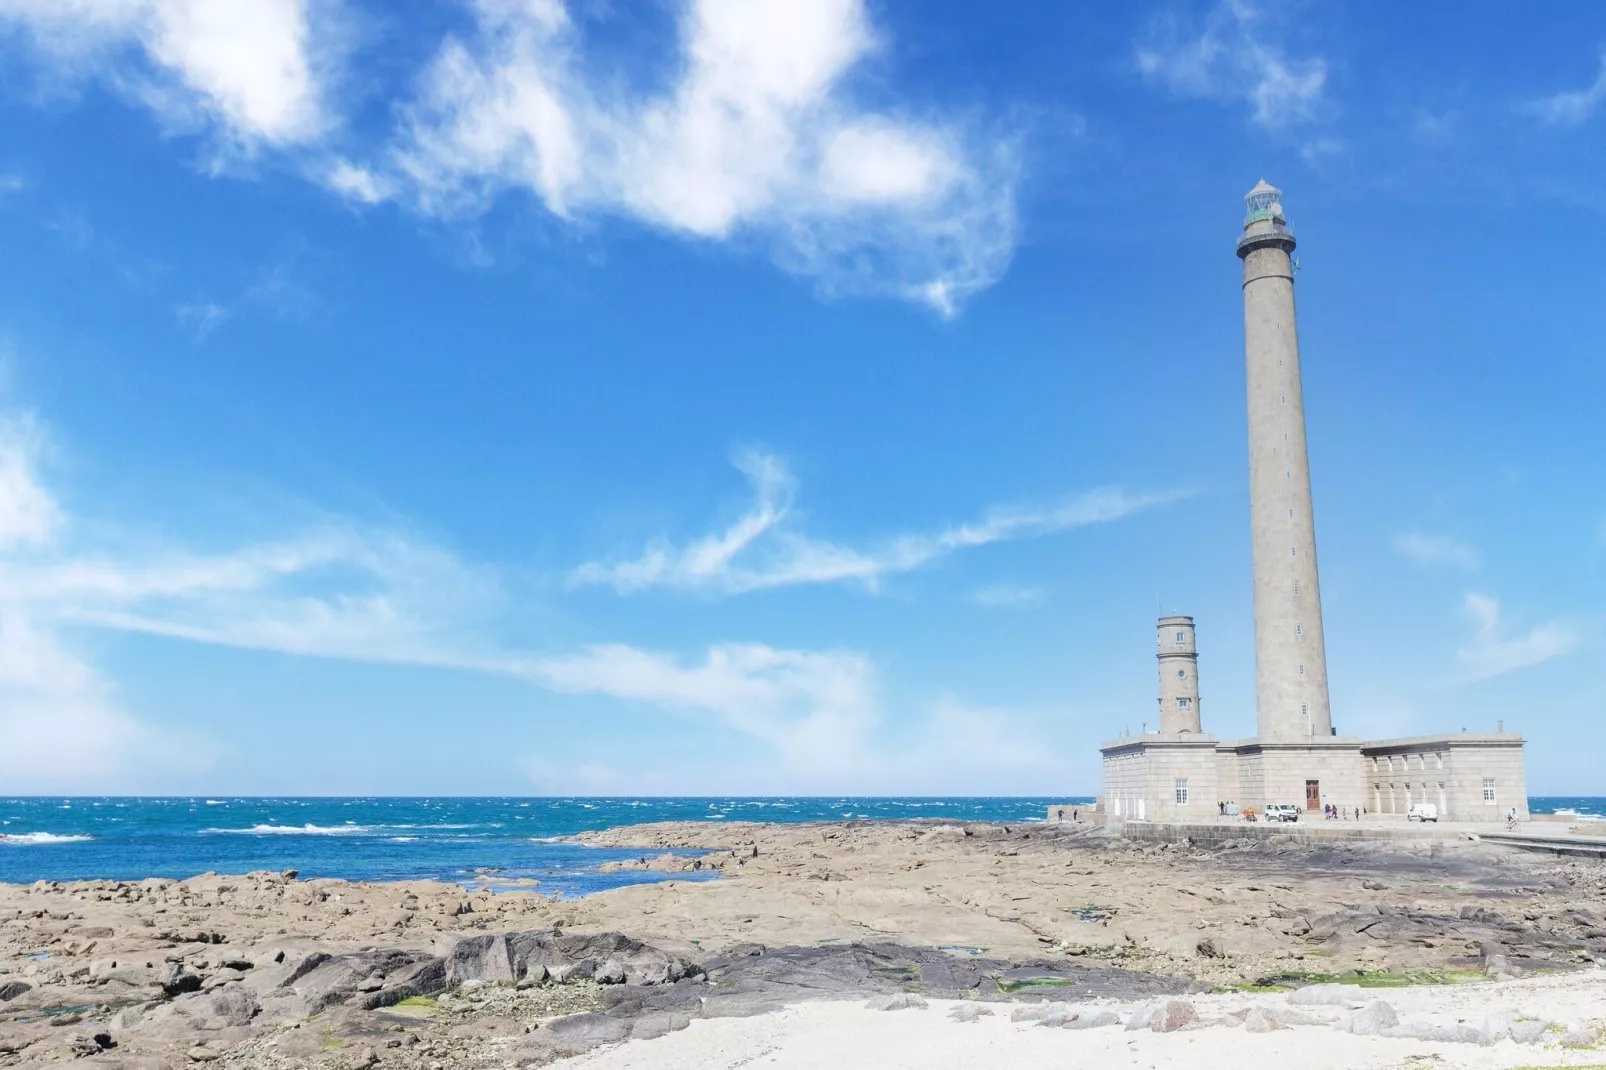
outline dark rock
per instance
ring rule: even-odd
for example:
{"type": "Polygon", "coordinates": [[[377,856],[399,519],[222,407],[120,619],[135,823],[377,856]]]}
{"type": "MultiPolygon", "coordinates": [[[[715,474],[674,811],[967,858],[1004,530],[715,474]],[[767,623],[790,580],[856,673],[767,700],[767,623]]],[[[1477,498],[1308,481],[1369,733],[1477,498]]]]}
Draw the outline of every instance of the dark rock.
{"type": "Polygon", "coordinates": [[[511,982],[518,979],[507,934],[470,936],[457,942],[446,959],[446,981],[449,986],[456,986],[470,980],[493,982],[511,982]]]}
{"type": "Polygon", "coordinates": [[[448,983],[455,986],[470,980],[509,982],[550,977],[555,980],[594,979],[607,984],[655,985],[672,983],[699,970],[682,959],[618,933],[585,934],[533,931],[469,937],[459,941],[447,958],[448,983]]]}
{"type": "Polygon", "coordinates": [[[0,1001],[8,1001],[17,997],[30,990],[32,986],[26,982],[16,981],[10,981],[0,985],[0,1001]]]}
{"type": "Polygon", "coordinates": [[[434,995],[446,989],[446,962],[441,959],[428,958],[420,960],[407,967],[387,973],[384,987],[360,1000],[358,1004],[368,1010],[393,1005],[409,998],[434,995]]]}
{"type": "Polygon", "coordinates": [[[1225,953],[1217,941],[1211,937],[1200,938],[1196,945],[1195,952],[1198,957],[1216,959],[1225,957],[1225,953]]]}
{"type": "Polygon", "coordinates": [[[689,1026],[691,1019],[687,1014],[655,1013],[636,1018],[632,1024],[630,1035],[632,1039],[654,1039],[670,1032],[682,1030],[689,1026]]]}
{"type": "Polygon", "coordinates": [[[261,1006],[255,995],[251,990],[236,982],[227,985],[215,991],[210,998],[211,1013],[232,1026],[244,1026],[261,1011],[261,1006]]]}
{"type": "Polygon", "coordinates": [[[444,966],[440,960],[422,953],[392,949],[323,957],[309,972],[294,971],[294,979],[278,986],[278,990],[289,988],[304,1002],[306,1016],[360,996],[363,1005],[371,1008],[393,1004],[409,996],[433,994],[443,987],[444,966]],[[392,980],[380,991],[364,992],[364,986],[376,973],[392,980]],[[436,965],[441,967],[441,973],[434,972],[436,965]]]}
{"type": "Polygon", "coordinates": [[[630,1023],[595,1013],[582,1013],[562,1017],[545,1024],[515,1050],[515,1057],[577,1055],[599,1045],[626,1040],[633,1031],[630,1023]]]}
{"type": "Polygon", "coordinates": [[[783,1009],[788,1004],[783,994],[733,993],[705,997],[700,1008],[702,1017],[714,1018],[758,1016],[783,1009]]]}
{"type": "Polygon", "coordinates": [[[162,970],[159,976],[159,983],[164,993],[170,997],[200,990],[203,980],[200,974],[181,963],[169,963],[162,970]]]}

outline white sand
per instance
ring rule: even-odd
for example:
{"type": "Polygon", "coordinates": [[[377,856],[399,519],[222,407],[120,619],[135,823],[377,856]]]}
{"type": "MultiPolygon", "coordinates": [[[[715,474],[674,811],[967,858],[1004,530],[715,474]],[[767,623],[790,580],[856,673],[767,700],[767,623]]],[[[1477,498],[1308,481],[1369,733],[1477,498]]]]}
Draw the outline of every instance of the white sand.
{"type": "MultiPolygon", "coordinates": [[[[1506,1038],[1491,1046],[1352,1035],[1327,1026],[1302,1026],[1266,1034],[1218,1025],[1166,1034],[1111,1028],[1075,1031],[1009,1022],[1010,1005],[991,1004],[996,1014],[967,1025],[947,1018],[955,1002],[933,1000],[928,1008],[878,1012],[858,1003],[812,1003],[756,1018],[696,1020],[686,1030],[655,1040],[629,1042],[557,1064],[568,1070],[650,1067],[654,1070],[721,1070],[740,1067],[768,1070],[840,1070],[860,1067],[881,1070],[972,1070],[979,1067],[1130,1068],[1228,1070],[1366,1070],[1418,1065],[1437,1068],[1502,1068],[1601,1065],[1606,1052],[1561,1049],[1554,1034],[1537,1044],[1519,1045],[1506,1038]]],[[[1571,1026],[1606,1018],[1606,970],[1495,983],[1370,991],[1393,1005],[1403,1022],[1480,1025],[1488,1013],[1508,1009],[1571,1026]]],[[[1191,999],[1204,1019],[1247,1006],[1286,1007],[1286,996],[1213,995],[1191,999]]],[[[1300,1008],[1343,1019],[1342,1008],[1300,1008]]]]}

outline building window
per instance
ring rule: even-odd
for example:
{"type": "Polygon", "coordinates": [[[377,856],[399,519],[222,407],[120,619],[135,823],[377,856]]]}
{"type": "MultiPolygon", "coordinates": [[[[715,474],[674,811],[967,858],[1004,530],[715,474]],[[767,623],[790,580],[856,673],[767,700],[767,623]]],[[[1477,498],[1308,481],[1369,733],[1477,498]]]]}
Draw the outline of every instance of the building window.
{"type": "Polygon", "coordinates": [[[1301,703],[1301,716],[1308,718],[1308,704],[1304,703],[1301,703]]]}
{"type": "Polygon", "coordinates": [[[1185,709],[1190,707],[1190,699],[1186,697],[1178,698],[1179,707],[1185,709]]]}
{"type": "Polygon", "coordinates": [[[1483,800],[1485,805],[1496,805],[1496,791],[1494,778],[1483,778],[1483,800]]]}
{"type": "Polygon", "coordinates": [[[1292,509],[1288,509],[1288,518],[1292,518],[1294,514],[1292,509]]]}
{"type": "Polygon", "coordinates": [[[1440,753],[1435,753],[1436,768],[1441,771],[1444,767],[1443,755],[1441,751],[1440,753]]]}
{"type": "Polygon", "coordinates": [[[1296,582],[1293,586],[1293,593],[1296,597],[1300,595],[1300,585],[1296,582]]]}
{"type": "Polygon", "coordinates": [[[1174,785],[1174,793],[1175,803],[1179,805],[1186,805],[1189,800],[1188,778],[1176,778],[1174,785]]]}
{"type": "Polygon", "coordinates": [[[1296,636],[1302,635],[1302,624],[1296,622],[1296,636]]]}
{"type": "Polygon", "coordinates": [[[1177,670],[1177,678],[1182,679],[1186,677],[1186,671],[1181,669],[1177,670]]]}
{"type": "Polygon", "coordinates": [[[1291,547],[1291,556],[1297,556],[1297,547],[1291,547]]]}
{"type": "Polygon", "coordinates": [[[1181,644],[1185,642],[1185,633],[1180,631],[1176,633],[1176,643],[1181,644]]]}
{"type": "Polygon", "coordinates": [[[1302,677],[1305,675],[1305,668],[1303,664],[1298,666],[1298,675],[1302,677]]]}

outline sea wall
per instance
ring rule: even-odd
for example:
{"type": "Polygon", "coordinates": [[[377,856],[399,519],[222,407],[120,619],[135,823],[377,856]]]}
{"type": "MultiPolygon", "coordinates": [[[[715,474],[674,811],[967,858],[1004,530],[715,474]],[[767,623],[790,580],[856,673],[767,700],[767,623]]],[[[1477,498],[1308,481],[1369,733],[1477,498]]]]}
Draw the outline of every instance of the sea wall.
{"type": "Polygon", "coordinates": [[[1129,839],[1151,842],[1173,843],[1188,842],[1203,845],[1213,845],[1233,840],[1286,838],[1283,842],[1326,843],[1365,840],[1462,839],[1467,833],[1434,827],[1411,826],[1395,829],[1344,827],[1340,822],[1330,825],[1233,823],[1227,824],[1185,824],[1128,821],[1111,825],[1112,831],[1129,839]]]}

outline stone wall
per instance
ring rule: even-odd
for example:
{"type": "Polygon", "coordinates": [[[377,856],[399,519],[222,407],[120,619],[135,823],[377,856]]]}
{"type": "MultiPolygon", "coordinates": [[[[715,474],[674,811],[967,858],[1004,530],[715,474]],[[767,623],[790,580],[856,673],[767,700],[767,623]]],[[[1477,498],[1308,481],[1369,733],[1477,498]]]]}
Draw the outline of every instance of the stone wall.
{"type": "Polygon", "coordinates": [[[1435,804],[1442,820],[1503,822],[1510,808],[1515,807],[1519,821],[1528,819],[1523,738],[1513,734],[1455,734],[1372,741],[1362,744],[1362,768],[1366,783],[1368,809],[1383,813],[1406,813],[1414,802],[1435,804]]]}
{"type": "Polygon", "coordinates": [[[1197,820],[1219,814],[1218,803],[1224,801],[1218,791],[1215,739],[1180,732],[1174,735],[1153,734],[1110,744],[1103,748],[1104,787],[1103,794],[1108,815],[1115,820],[1135,819],[1165,821],[1197,820]],[[1186,802],[1178,800],[1185,785],[1186,802]]]}

